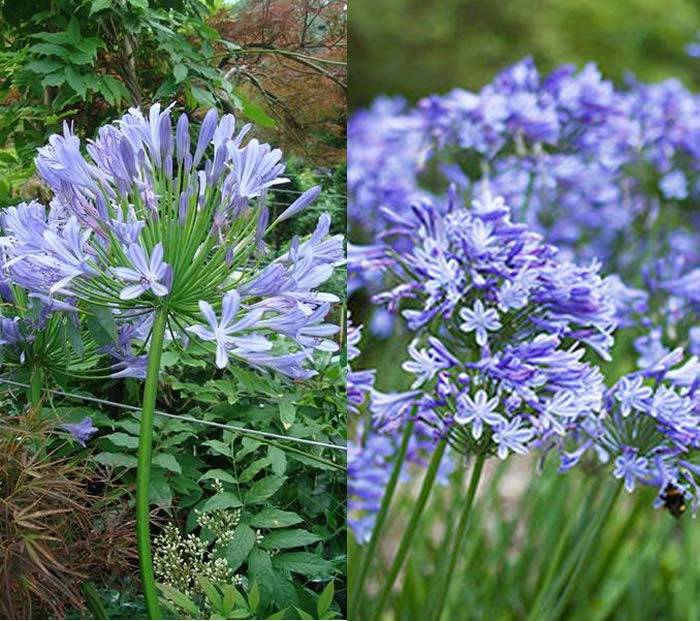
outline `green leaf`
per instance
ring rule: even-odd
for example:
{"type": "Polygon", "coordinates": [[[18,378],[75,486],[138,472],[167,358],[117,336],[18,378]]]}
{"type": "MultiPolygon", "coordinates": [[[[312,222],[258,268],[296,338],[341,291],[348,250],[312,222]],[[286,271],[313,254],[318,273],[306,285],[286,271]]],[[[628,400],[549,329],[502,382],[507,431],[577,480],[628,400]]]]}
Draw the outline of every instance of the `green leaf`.
{"type": "Polygon", "coordinates": [[[210,512],[216,510],[242,507],[244,505],[237,496],[231,492],[224,492],[207,499],[202,506],[201,510],[204,512],[210,512]]]}
{"type": "Polygon", "coordinates": [[[254,613],[257,612],[260,602],[260,589],[257,581],[255,581],[249,592],[248,597],[248,604],[250,611],[254,613]]]}
{"type": "Polygon", "coordinates": [[[283,450],[269,445],[268,450],[268,455],[274,474],[280,476],[284,474],[286,470],[287,464],[286,456],[283,450]]]}
{"type": "Polygon", "coordinates": [[[196,578],[200,586],[206,595],[213,609],[220,611],[223,607],[223,600],[221,595],[214,585],[205,577],[199,574],[196,578]]]}
{"type": "Polygon", "coordinates": [[[65,67],[64,63],[55,60],[45,59],[39,59],[27,63],[24,68],[35,73],[42,74],[49,74],[65,67]]]}
{"type": "Polygon", "coordinates": [[[194,616],[194,618],[201,618],[201,612],[194,602],[185,595],[176,589],[168,585],[158,583],[157,585],[165,597],[165,598],[186,612],[194,616]]]}
{"type": "Polygon", "coordinates": [[[120,432],[116,432],[103,437],[118,446],[128,448],[137,448],[139,443],[139,438],[125,433],[120,432]]]}
{"type": "Polygon", "coordinates": [[[293,402],[288,398],[284,398],[279,401],[280,419],[286,431],[294,423],[296,416],[296,408],[293,402]]]}
{"type": "Polygon", "coordinates": [[[296,610],[298,614],[300,619],[305,620],[313,620],[313,616],[296,606],[295,605],[295,610],[296,610]]]}
{"type": "Polygon", "coordinates": [[[232,571],[236,571],[245,561],[255,544],[256,538],[256,534],[248,525],[241,523],[236,528],[232,538],[226,547],[225,556],[232,571]]]}
{"type": "Polygon", "coordinates": [[[264,537],[260,544],[264,549],[279,549],[300,547],[312,544],[320,540],[320,537],[304,529],[291,529],[287,530],[280,530],[270,533],[264,537]]]}
{"type": "MultiPolygon", "coordinates": [[[[79,329],[69,316],[65,324],[65,333],[70,344],[74,352],[78,357],[83,358],[84,356],[84,347],[79,329]]],[[[46,78],[42,83],[43,85],[46,80],[46,78]]],[[[63,78],[62,73],[60,78],[63,78]]],[[[58,84],[54,84],[56,87],[58,84]]]]}
{"type": "Polygon", "coordinates": [[[117,338],[117,329],[113,314],[109,308],[93,306],[90,313],[86,317],[86,322],[88,329],[95,340],[100,345],[106,345],[116,342],[117,338]]]}
{"type": "Polygon", "coordinates": [[[84,80],[82,75],[77,72],[72,66],[66,66],[64,71],[67,82],[72,89],[84,99],[87,91],[87,85],[84,80]]]}
{"type": "Polygon", "coordinates": [[[182,64],[176,64],[173,69],[173,74],[177,83],[181,82],[187,77],[188,71],[186,65],[182,64]]]}
{"type": "Polygon", "coordinates": [[[148,9],[149,5],[148,4],[148,0],[128,0],[129,4],[137,8],[143,9],[144,10],[148,9]]]}
{"type": "Polygon", "coordinates": [[[207,107],[216,107],[216,101],[212,94],[208,91],[199,87],[193,86],[190,87],[192,95],[197,102],[201,105],[207,107]]]}
{"type": "Polygon", "coordinates": [[[131,455],[127,455],[122,453],[102,452],[92,458],[97,462],[107,466],[116,467],[133,468],[137,468],[137,458],[131,455]]]}
{"type": "Polygon", "coordinates": [[[70,62],[77,65],[83,65],[90,64],[94,61],[95,55],[81,50],[80,50],[69,53],[67,57],[70,62]]]}
{"type": "Polygon", "coordinates": [[[172,498],[173,496],[171,488],[162,470],[154,469],[151,475],[151,479],[149,483],[149,497],[150,503],[157,506],[166,508],[172,506],[172,498]]]}
{"type": "Polygon", "coordinates": [[[248,572],[249,578],[258,582],[260,586],[268,595],[272,594],[274,587],[274,580],[275,574],[273,570],[271,559],[268,553],[258,548],[253,548],[250,552],[248,559],[248,572]]]}
{"type": "Polygon", "coordinates": [[[334,594],[334,581],[330,581],[322,591],[317,601],[317,615],[319,619],[323,618],[329,610],[333,600],[334,594]]]}
{"type": "Polygon", "coordinates": [[[36,54],[48,55],[52,55],[56,56],[63,57],[68,53],[67,49],[59,45],[51,43],[37,43],[29,48],[29,51],[36,54]]]}
{"type": "Polygon", "coordinates": [[[182,474],[182,468],[178,461],[172,454],[166,453],[160,453],[154,456],[151,462],[155,465],[157,465],[171,472],[178,474],[182,474]]]}
{"type": "Polygon", "coordinates": [[[255,515],[250,521],[250,525],[257,528],[266,528],[270,529],[277,528],[284,528],[302,522],[302,518],[297,513],[271,508],[266,508],[255,515]]]}
{"type": "Polygon", "coordinates": [[[71,43],[76,44],[80,41],[80,27],[79,22],[77,18],[73,16],[69,21],[68,26],[66,30],[66,35],[68,39],[71,43]]]}
{"type": "Polygon", "coordinates": [[[242,483],[246,483],[252,481],[259,472],[271,464],[269,457],[265,457],[253,461],[239,476],[239,481],[242,483]]]}
{"type": "Polygon", "coordinates": [[[92,16],[93,14],[108,8],[112,5],[112,0],[93,0],[90,11],[89,16],[92,16]]]}
{"type": "Polygon", "coordinates": [[[315,554],[307,552],[293,552],[276,555],[273,559],[273,566],[277,569],[303,575],[308,577],[325,576],[329,576],[332,570],[332,563],[315,554]]]}
{"type": "Polygon", "coordinates": [[[253,122],[264,127],[272,128],[276,126],[276,121],[272,118],[259,106],[246,99],[241,99],[241,103],[244,114],[253,122]]]}
{"type": "Polygon", "coordinates": [[[244,496],[246,505],[259,503],[265,501],[273,495],[280,489],[287,479],[285,476],[269,476],[255,483],[244,496]]]}
{"type": "Polygon", "coordinates": [[[213,480],[217,479],[223,482],[236,483],[235,477],[228,472],[224,470],[220,469],[210,469],[201,476],[198,480],[199,484],[203,481],[209,480],[213,480]]]}

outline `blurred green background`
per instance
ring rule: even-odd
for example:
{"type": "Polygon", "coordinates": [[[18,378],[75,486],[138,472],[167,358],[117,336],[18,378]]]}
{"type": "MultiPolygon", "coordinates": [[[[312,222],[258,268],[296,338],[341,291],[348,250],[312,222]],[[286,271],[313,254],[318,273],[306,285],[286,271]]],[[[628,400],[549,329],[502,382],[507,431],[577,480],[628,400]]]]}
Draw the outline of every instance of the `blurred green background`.
{"type": "Polygon", "coordinates": [[[413,100],[431,93],[443,93],[455,87],[477,89],[491,80],[496,72],[527,55],[532,55],[541,71],[546,72],[567,61],[578,65],[595,60],[606,77],[619,81],[630,71],[644,81],[656,81],[673,76],[679,77],[687,86],[700,88],[700,60],[688,57],[684,47],[694,39],[700,26],[700,0],[530,0],[491,1],[483,0],[440,0],[436,2],[421,0],[351,0],[350,5],[350,59],[349,108],[364,106],[379,94],[399,94],[413,100]]]}

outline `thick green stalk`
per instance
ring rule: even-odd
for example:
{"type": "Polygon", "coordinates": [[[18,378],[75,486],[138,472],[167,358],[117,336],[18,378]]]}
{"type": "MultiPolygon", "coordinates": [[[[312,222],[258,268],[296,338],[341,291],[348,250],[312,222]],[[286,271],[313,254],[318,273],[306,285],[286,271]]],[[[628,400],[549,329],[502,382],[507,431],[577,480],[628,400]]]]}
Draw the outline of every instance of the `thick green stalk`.
{"type": "Polygon", "coordinates": [[[136,496],[136,518],[137,540],[140,570],[146,607],[150,619],[162,619],[162,614],[160,608],[153,570],[150,536],[150,518],[149,495],[152,451],[153,421],[158,385],[160,366],[167,316],[167,310],[161,307],[156,312],[151,335],[147,373],[144,390],[140,426],[136,496]]]}
{"type": "Polygon", "coordinates": [[[436,447],[425,475],[418,497],[415,502],[413,511],[403,535],[399,548],[386,578],[380,594],[376,602],[374,610],[370,617],[370,621],[378,621],[386,601],[392,589],[399,572],[402,567],[409,549],[412,545],[417,526],[429,496],[448,442],[444,438],[436,447]]]}
{"type": "Polygon", "coordinates": [[[449,587],[454,571],[458,557],[461,555],[465,536],[467,531],[471,516],[471,511],[476,492],[481,476],[486,455],[481,452],[477,457],[472,472],[466,498],[454,539],[447,568],[445,573],[441,574],[439,584],[439,589],[432,617],[435,621],[439,621],[442,615],[449,587]]]}
{"type": "MultiPolygon", "coordinates": [[[[363,555],[359,576],[353,581],[352,588],[353,593],[348,618],[352,619],[356,618],[357,610],[361,602],[363,593],[363,586],[376,551],[380,536],[387,518],[389,508],[401,473],[407,450],[413,431],[415,423],[412,419],[405,426],[399,451],[394,462],[393,468],[383,496],[381,505],[375,521],[370,541],[363,555]]],[[[362,548],[358,547],[357,554],[362,554],[362,548]]]]}

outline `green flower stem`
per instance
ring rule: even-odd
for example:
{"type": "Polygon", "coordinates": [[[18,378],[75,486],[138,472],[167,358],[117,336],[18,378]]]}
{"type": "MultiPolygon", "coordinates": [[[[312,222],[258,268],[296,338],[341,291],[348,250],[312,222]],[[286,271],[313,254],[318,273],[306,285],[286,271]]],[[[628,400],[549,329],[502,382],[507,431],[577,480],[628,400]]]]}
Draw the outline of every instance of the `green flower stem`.
{"type": "Polygon", "coordinates": [[[574,546],[556,579],[549,584],[545,580],[545,586],[539,594],[536,602],[527,618],[527,621],[538,621],[542,619],[556,619],[568,602],[572,590],[585,563],[593,549],[593,542],[610,514],[622,488],[622,482],[610,486],[607,493],[600,504],[592,520],[574,546]],[[542,609],[544,604],[555,604],[552,609],[543,614],[542,609]],[[563,589],[561,593],[557,600],[557,594],[563,589]]]}
{"type": "Polygon", "coordinates": [[[429,496],[448,442],[443,438],[436,447],[425,475],[418,497],[415,502],[413,511],[403,535],[399,548],[386,578],[380,594],[376,602],[374,610],[370,617],[370,621],[378,621],[388,597],[393,588],[394,583],[402,567],[415,535],[417,526],[429,496]]]}
{"type": "MultiPolygon", "coordinates": [[[[364,582],[366,578],[377,548],[381,533],[385,524],[391,502],[399,479],[409,443],[412,436],[415,424],[414,420],[409,420],[404,429],[401,443],[382,501],[379,511],[376,518],[370,541],[364,553],[358,577],[353,581],[352,590],[352,600],[349,609],[349,619],[355,619],[362,599],[364,582]]],[[[357,555],[362,554],[362,548],[358,547],[357,555]]]]}
{"type": "Polygon", "coordinates": [[[147,372],[144,390],[140,426],[138,453],[138,465],[136,483],[136,522],[139,562],[145,602],[150,619],[162,619],[154,575],[150,539],[150,518],[149,495],[152,449],[153,421],[158,385],[160,366],[167,316],[167,310],[161,306],[156,312],[151,334],[147,372]]]}
{"type": "Polygon", "coordinates": [[[453,542],[453,544],[446,570],[439,578],[438,593],[432,617],[433,621],[439,621],[442,615],[446,598],[457,561],[462,552],[465,537],[471,517],[471,511],[485,461],[486,456],[482,451],[476,458],[472,472],[464,506],[461,513],[460,519],[453,542]]]}
{"type": "Polygon", "coordinates": [[[685,600],[688,604],[687,617],[688,621],[698,621],[699,615],[697,596],[697,579],[698,575],[697,564],[697,522],[688,515],[683,515],[683,520],[684,540],[682,545],[684,552],[684,564],[683,568],[685,593],[685,600]]]}

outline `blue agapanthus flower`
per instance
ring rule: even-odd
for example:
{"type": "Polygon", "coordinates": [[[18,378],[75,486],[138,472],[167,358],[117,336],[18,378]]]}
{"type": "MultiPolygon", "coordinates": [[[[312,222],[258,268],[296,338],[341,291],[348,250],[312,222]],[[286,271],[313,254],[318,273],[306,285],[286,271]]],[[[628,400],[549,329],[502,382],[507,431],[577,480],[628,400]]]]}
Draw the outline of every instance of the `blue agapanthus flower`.
{"type": "Polygon", "coordinates": [[[583,359],[588,349],[608,360],[616,324],[616,308],[597,264],[581,266],[559,259],[556,250],[524,226],[513,223],[504,201],[487,194],[468,208],[451,199],[445,207],[426,202],[414,207],[411,220],[385,233],[386,254],[379,258],[395,279],[394,287],[374,297],[402,314],[415,337],[402,368],[415,377],[411,391],[392,393],[373,391],[371,405],[375,426],[386,431],[398,430],[413,414],[434,428],[437,434],[447,434],[454,448],[469,453],[478,450],[492,451],[504,459],[511,452],[520,453],[558,441],[601,408],[604,386],[600,369],[583,359]],[[410,251],[398,253],[390,235],[411,237],[410,251]]]}
{"type": "Polygon", "coordinates": [[[48,208],[36,202],[9,207],[0,217],[3,282],[20,287],[50,310],[89,310],[98,306],[112,311],[120,341],[101,351],[112,357],[112,375],[143,377],[146,362],[141,352],[157,308],[168,308],[168,338],[182,340],[193,334],[205,348],[212,348],[217,365],[224,368],[232,358],[299,379],[314,374],[307,363],[316,351],[336,351],[333,337],[339,328],[324,321],[337,297],[321,290],[344,257],[343,237],[329,234],[330,216],[322,214],[310,239],[293,239],[288,251],[276,257],[265,247],[264,236],[268,231],[308,206],[320,193],[318,186],[306,191],[272,223],[265,196],[269,189],[286,181],[281,151],[254,139],[245,142],[251,126],[237,129],[234,117],[208,110],[197,136],[190,137],[190,121],[182,114],[173,128],[172,108],[154,104],[146,115],[134,107],[119,121],[102,127],[83,153],[79,139],[68,124],[39,151],[36,169],[55,195],[48,208]]]}

